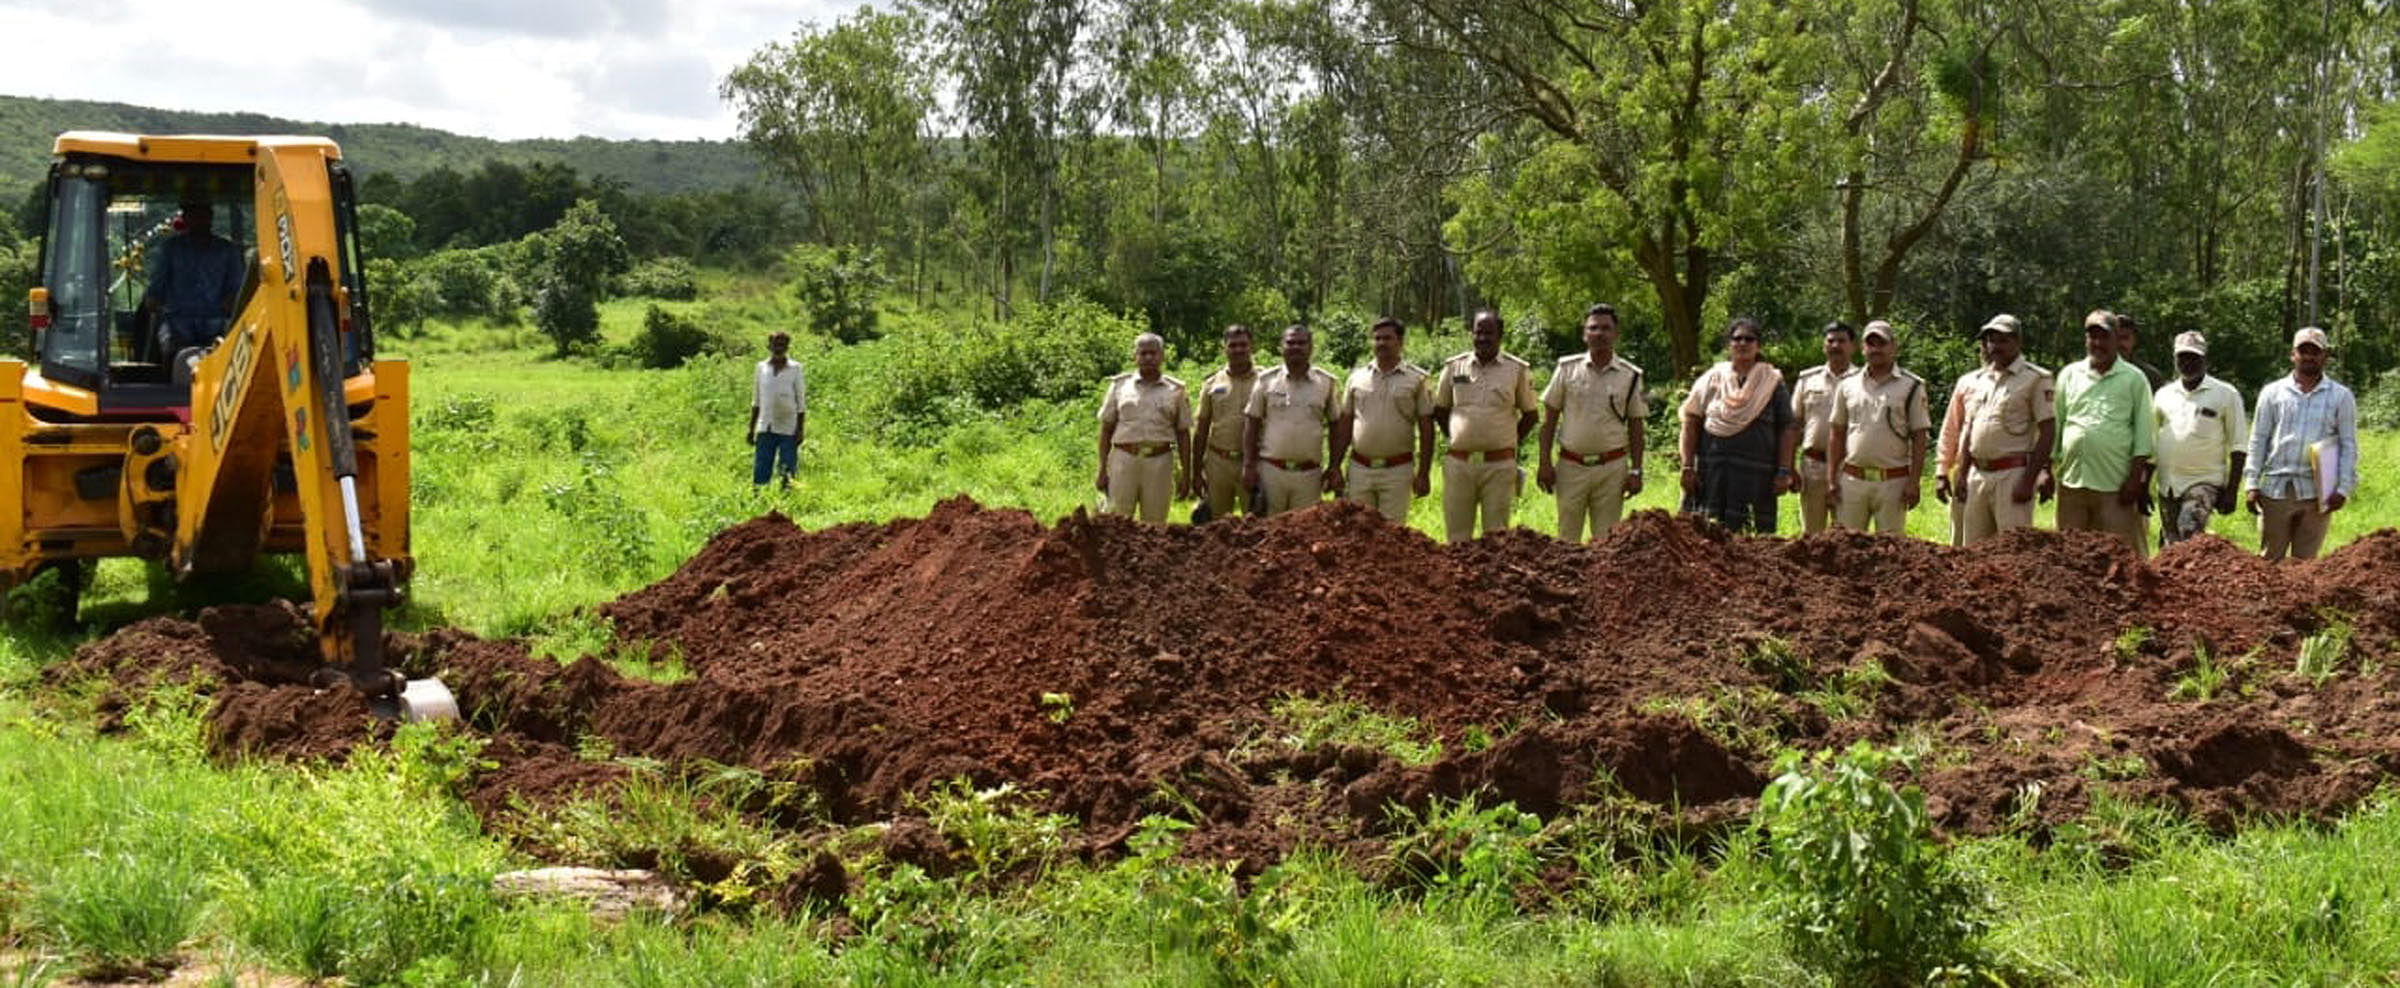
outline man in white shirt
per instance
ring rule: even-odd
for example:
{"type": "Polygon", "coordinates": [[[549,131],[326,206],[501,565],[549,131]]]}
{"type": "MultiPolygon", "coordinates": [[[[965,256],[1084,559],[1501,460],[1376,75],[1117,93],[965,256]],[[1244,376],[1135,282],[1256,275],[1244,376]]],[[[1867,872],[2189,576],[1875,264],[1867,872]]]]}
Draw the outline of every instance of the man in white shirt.
{"type": "Polygon", "coordinates": [[[2231,513],[2247,454],[2249,427],[2241,397],[2233,386],[2208,374],[2207,342],[2200,331],[2180,333],[2174,340],[2174,361],[2179,377],[2156,388],[2152,405],[2157,423],[2154,481],[2162,548],[2205,532],[2212,514],[2231,513]]]}
{"type": "Polygon", "coordinates": [[[790,334],[778,331],[768,337],[770,357],[757,364],[754,379],[754,396],[748,431],[754,449],[753,486],[765,486],[771,471],[780,474],[781,486],[788,489],[796,472],[799,447],[803,439],[806,407],[806,387],[803,366],[787,357],[790,334]]]}

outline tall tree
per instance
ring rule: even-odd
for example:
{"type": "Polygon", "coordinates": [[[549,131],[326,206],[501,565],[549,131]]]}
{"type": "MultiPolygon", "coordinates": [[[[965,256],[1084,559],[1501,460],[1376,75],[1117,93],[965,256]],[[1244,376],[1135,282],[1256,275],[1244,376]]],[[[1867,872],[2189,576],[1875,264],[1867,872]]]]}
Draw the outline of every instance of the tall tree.
{"type": "Polygon", "coordinates": [[[738,108],[743,138],[801,192],[815,240],[825,246],[896,247],[914,185],[924,180],[928,155],[927,125],[935,103],[923,29],[915,15],[863,9],[829,27],[805,27],[788,40],[764,46],[722,80],[720,95],[738,108]]]}

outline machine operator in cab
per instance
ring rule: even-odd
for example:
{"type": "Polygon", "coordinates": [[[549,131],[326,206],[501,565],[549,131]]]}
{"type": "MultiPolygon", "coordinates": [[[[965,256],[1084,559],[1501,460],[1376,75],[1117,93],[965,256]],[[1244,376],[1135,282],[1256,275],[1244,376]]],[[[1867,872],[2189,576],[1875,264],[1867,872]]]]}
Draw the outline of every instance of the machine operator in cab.
{"type": "Polygon", "coordinates": [[[162,359],[187,348],[205,346],[224,335],[230,323],[230,308],[240,290],[244,275],[242,249],[213,231],[213,207],[206,199],[188,195],[181,204],[182,230],[160,242],[153,250],[143,305],[151,313],[162,359]]]}

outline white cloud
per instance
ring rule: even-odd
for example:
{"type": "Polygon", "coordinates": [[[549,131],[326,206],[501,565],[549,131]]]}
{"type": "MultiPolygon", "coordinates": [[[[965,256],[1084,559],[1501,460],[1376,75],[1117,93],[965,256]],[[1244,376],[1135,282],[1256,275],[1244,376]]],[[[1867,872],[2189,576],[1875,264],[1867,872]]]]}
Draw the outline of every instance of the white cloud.
{"type": "Polygon", "coordinates": [[[0,65],[0,93],[128,103],[169,109],[260,113],[306,121],[350,123],[409,123],[494,138],[598,136],[615,138],[724,139],[735,136],[734,114],[716,98],[717,82],[758,47],[787,38],[803,22],[830,22],[862,4],[855,0],[624,0],[318,0],[292,17],[259,17],[255,6],[230,0],[9,0],[0,6],[0,36],[18,41],[0,65]]]}

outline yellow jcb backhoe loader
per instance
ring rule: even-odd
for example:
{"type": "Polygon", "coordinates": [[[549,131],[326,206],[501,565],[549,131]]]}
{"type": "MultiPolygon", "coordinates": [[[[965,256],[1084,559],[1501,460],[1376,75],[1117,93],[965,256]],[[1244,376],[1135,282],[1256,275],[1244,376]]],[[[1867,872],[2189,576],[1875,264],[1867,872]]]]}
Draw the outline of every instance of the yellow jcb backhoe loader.
{"type": "Polygon", "coordinates": [[[57,567],[73,577],[88,560],[124,555],[158,560],[179,580],[200,580],[248,571],[260,553],[298,553],[305,561],[323,661],[318,685],[354,687],[387,717],[456,717],[455,702],[438,680],[406,681],[384,663],[383,610],[398,604],[410,574],[408,364],[375,358],[351,178],[335,144],[321,138],[172,136],[71,132],[55,139],[37,281],[28,298],[34,361],[0,363],[0,590],[57,567]]]}

